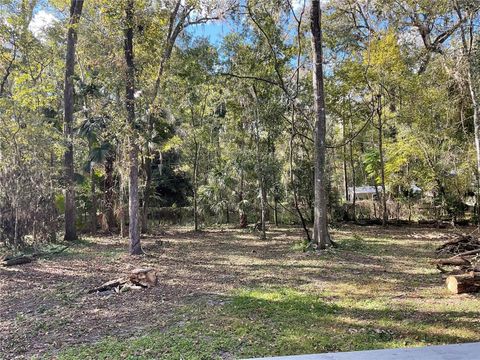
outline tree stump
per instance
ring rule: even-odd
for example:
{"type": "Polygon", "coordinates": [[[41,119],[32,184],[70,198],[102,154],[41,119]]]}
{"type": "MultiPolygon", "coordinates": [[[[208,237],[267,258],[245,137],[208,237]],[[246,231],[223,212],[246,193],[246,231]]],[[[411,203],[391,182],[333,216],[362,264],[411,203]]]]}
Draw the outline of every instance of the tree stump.
{"type": "Polygon", "coordinates": [[[150,268],[143,269],[139,268],[140,269],[134,269],[131,273],[129,277],[130,282],[133,284],[148,288],[155,286],[157,283],[157,276],[155,270],[150,268]]]}

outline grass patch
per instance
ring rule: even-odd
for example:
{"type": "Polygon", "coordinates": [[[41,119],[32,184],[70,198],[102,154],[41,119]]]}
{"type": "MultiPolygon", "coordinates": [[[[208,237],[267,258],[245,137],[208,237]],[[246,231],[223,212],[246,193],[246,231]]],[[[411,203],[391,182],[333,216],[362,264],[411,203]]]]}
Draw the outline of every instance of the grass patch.
{"type": "Polygon", "coordinates": [[[353,233],[351,237],[342,238],[338,240],[339,249],[344,250],[358,252],[364,252],[362,253],[369,252],[372,248],[372,243],[360,235],[355,233],[353,233]]]}
{"type": "MultiPolygon", "coordinates": [[[[306,243],[299,241],[300,235],[286,236],[284,230],[270,236],[277,241],[273,248],[269,242],[258,241],[239,231],[228,245],[220,234],[205,232],[199,240],[186,232],[177,238],[167,239],[169,246],[155,257],[148,258],[148,267],[159,263],[160,283],[169,286],[152,288],[145,298],[139,293],[115,295],[105,304],[103,298],[87,298],[78,295],[77,279],[68,275],[53,283],[45,282],[51,302],[43,311],[18,316],[10,321],[16,329],[25,329],[30,337],[21,344],[27,353],[33,337],[44,344],[44,351],[49,350],[46,358],[81,359],[226,359],[404,347],[477,341],[480,330],[478,297],[453,297],[446,292],[440,276],[429,262],[435,243],[430,240],[434,234],[429,230],[422,233],[416,229],[407,234],[396,229],[354,228],[353,231],[338,230],[333,236],[339,247],[326,252],[298,254],[291,250],[302,251],[306,243]],[[71,331],[71,321],[90,312],[96,316],[73,336],[59,346],[52,342],[51,335],[71,331]],[[116,320],[108,314],[114,311],[128,315],[128,321],[120,321],[123,331],[115,331],[116,320]],[[195,279],[188,291],[177,293],[183,286],[177,286],[182,279],[195,279]],[[103,330],[96,327],[98,319],[105,317],[107,327],[103,330]],[[77,341],[81,344],[73,347],[64,347],[77,341]],[[185,246],[187,240],[194,246],[185,246]],[[94,343],[92,339],[102,339],[94,343]]],[[[70,272],[70,257],[89,282],[87,269],[94,260],[103,265],[124,255],[125,245],[113,238],[92,238],[82,244],[76,244],[62,254],[57,263],[39,262],[38,269],[47,274],[52,264],[52,275],[64,267],[70,272]]],[[[110,279],[118,275],[115,265],[110,267],[110,279]]],[[[24,273],[15,273],[15,281],[24,273]]],[[[136,258],[131,266],[139,266],[136,258]]],[[[225,238],[232,239],[230,232],[225,238]]],[[[24,297],[31,293],[20,293],[24,297]]]]}
{"type": "Polygon", "coordinates": [[[172,322],[162,331],[153,331],[142,337],[127,340],[108,338],[96,344],[68,350],[59,355],[58,359],[149,359],[153,358],[170,359],[221,359],[229,356],[235,358],[270,356],[390,348],[457,342],[468,335],[452,323],[451,334],[438,332],[438,325],[435,319],[415,318],[415,310],[404,308],[393,308],[388,302],[374,299],[357,302],[350,298],[334,301],[328,300],[328,296],[287,288],[241,290],[225,300],[222,306],[212,306],[204,302],[183,307],[172,322]]]}

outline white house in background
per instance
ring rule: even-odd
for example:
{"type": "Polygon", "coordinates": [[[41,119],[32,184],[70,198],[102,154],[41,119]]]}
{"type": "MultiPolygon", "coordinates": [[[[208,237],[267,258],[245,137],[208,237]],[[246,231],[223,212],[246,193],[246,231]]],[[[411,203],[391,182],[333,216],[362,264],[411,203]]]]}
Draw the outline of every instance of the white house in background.
{"type": "MultiPolygon", "coordinates": [[[[377,194],[377,190],[380,195],[381,191],[382,191],[381,186],[374,187],[376,186],[359,186],[355,188],[355,200],[373,200],[377,194]]],[[[410,186],[413,193],[421,193],[423,190],[414,184],[410,186]]],[[[349,202],[353,202],[353,187],[348,187],[348,194],[349,202]]]]}
{"type": "MultiPolygon", "coordinates": [[[[358,186],[356,187],[355,188],[355,199],[358,200],[373,200],[377,193],[375,186],[358,186]]],[[[349,202],[353,202],[353,197],[354,191],[353,187],[349,187],[348,190],[348,194],[349,202]]],[[[381,192],[381,188],[379,186],[378,188],[378,192],[381,192]]]]}

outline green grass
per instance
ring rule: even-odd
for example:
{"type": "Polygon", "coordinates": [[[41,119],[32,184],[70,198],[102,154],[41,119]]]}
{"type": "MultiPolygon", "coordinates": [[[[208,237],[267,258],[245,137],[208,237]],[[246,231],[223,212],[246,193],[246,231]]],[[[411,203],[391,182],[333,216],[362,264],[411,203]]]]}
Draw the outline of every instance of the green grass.
{"type": "MultiPolygon", "coordinates": [[[[335,237],[338,247],[323,253],[302,252],[304,244],[294,237],[281,244],[283,251],[272,256],[264,247],[252,253],[249,248],[242,251],[233,247],[227,251],[221,248],[213,248],[234,265],[231,269],[248,273],[239,272],[236,276],[241,277],[245,274],[248,282],[236,282],[237,288],[221,296],[202,293],[181,299],[180,306],[166,317],[160,314],[150,329],[145,329],[138,335],[132,330],[127,337],[106,337],[109,333],[105,332],[101,341],[94,343],[83,340],[83,344],[50,352],[45,358],[72,359],[226,359],[405,347],[480,341],[479,296],[458,297],[448,294],[437,271],[429,262],[437,243],[429,241],[430,232],[405,234],[391,230],[387,232],[359,228],[352,232],[338,232],[335,237]]],[[[77,256],[95,256],[103,261],[120,256],[122,248],[110,246],[105,240],[99,252],[90,253],[89,242],[76,246],[77,256]]],[[[64,306],[75,306],[75,293],[68,294],[69,283],[55,286],[55,294],[65,294],[56,301],[64,306]]],[[[59,325],[42,318],[44,322],[34,323],[33,331],[49,331],[59,325]]],[[[214,245],[218,239],[206,237],[203,241],[214,245]]],[[[16,322],[23,324],[26,320],[19,317],[16,322]]],[[[74,251],[64,253],[75,257],[74,251]]]]}
{"type": "Polygon", "coordinates": [[[396,308],[386,301],[373,299],[358,302],[351,298],[334,301],[329,300],[329,294],[316,294],[285,288],[273,289],[263,289],[241,290],[224,301],[222,306],[210,306],[206,303],[185,306],[165,329],[151,332],[144,336],[132,339],[120,339],[108,338],[96,344],[70,349],[60,354],[59,359],[220,359],[227,354],[235,358],[295,354],[405,347],[456,342],[474,335],[462,332],[461,326],[455,326],[455,317],[450,318],[452,334],[438,334],[435,330],[437,326],[435,319],[415,317],[416,311],[407,307],[396,308]]]}

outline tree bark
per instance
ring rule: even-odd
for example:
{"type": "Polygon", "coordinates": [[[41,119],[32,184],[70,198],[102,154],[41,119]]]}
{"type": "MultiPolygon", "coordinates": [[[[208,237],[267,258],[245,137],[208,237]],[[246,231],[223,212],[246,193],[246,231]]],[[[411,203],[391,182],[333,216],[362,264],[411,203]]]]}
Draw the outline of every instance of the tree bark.
{"type": "Polygon", "coordinates": [[[256,90],[254,85],[252,93],[255,101],[254,115],[255,129],[256,155],[258,177],[258,181],[260,193],[260,212],[261,228],[260,226],[261,234],[261,239],[264,240],[266,239],[266,208],[267,204],[264,171],[261,155],[260,136],[259,127],[259,123],[257,94],[256,90]]]}
{"type": "Polygon", "coordinates": [[[97,229],[97,208],[95,179],[93,166],[91,165],[90,173],[91,187],[90,192],[91,190],[91,199],[90,220],[90,230],[91,234],[95,234],[97,229]]]}
{"type": "Polygon", "coordinates": [[[65,196],[65,232],[64,239],[67,241],[77,240],[76,225],[75,191],[74,170],[73,127],[74,129],[74,86],[73,82],[75,63],[75,49],[77,41],[77,27],[82,11],[84,0],[71,0],[70,13],[70,18],[67,35],[67,46],[65,64],[64,95],[64,137],[66,149],[64,153],[65,183],[66,187],[65,196]]]}
{"type": "MultiPolygon", "coordinates": [[[[347,157],[347,145],[348,144],[344,143],[342,150],[343,171],[344,179],[345,202],[349,202],[349,197],[348,178],[347,157]]],[[[343,140],[345,143],[346,139],[346,136],[345,119],[342,119],[342,132],[343,140]]]]}
{"type": "Polygon", "coordinates": [[[116,224],[114,210],[114,185],[115,183],[113,173],[114,168],[115,154],[113,151],[109,151],[105,161],[105,198],[105,211],[106,219],[108,226],[108,231],[113,232],[116,227],[116,224]]]}
{"type": "Polygon", "coordinates": [[[193,183],[193,192],[194,222],[194,231],[198,231],[199,229],[198,214],[198,165],[199,149],[199,145],[195,139],[195,152],[194,156],[193,183]]]}
{"type": "MultiPolygon", "coordinates": [[[[355,222],[357,221],[356,214],[356,180],[355,163],[353,155],[353,139],[349,144],[350,166],[351,166],[352,178],[352,203],[353,221],[355,222]]],[[[351,117],[350,120],[350,133],[353,134],[353,122],[351,117]]]]}
{"type": "Polygon", "coordinates": [[[315,158],[314,191],[315,195],[314,210],[314,232],[313,245],[320,249],[324,249],[332,245],[331,239],[328,230],[327,199],[326,153],[326,121],[324,91],[323,70],[322,31],[321,22],[321,9],[319,0],[312,0],[311,13],[311,22],[312,44],[314,64],[313,75],[313,81],[315,109],[315,125],[314,144],[315,158]]]}
{"type": "Polygon", "coordinates": [[[289,146],[289,168],[290,182],[292,187],[292,191],[293,195],[294,205],[304,231],[308,242],[311,243],[312,241],[309,228],[308,227],[304,216],[300,208],[295,180],[294,172],[293,168],[294,158],[294,148],[295,126],[295,107],[292,107],[291,124],[291,128],[289,146]]]}
{"type": "Polygon", "coordinates": [[[244,193],[244,171],[242,167],[240,170],[240,188],[238,201],[239,205],[239,227],[242,229],[246,228],[248,224],[247,217],[243,209],[244,193]]]}
{"type": "Polygon", "coordinates": [[[377,95],[378,101],[377,109],[378,121],[378,143],[380,162],[380,168],[381,182],[382,194],[381,198],[382,208],[382,225],[387,226],[388,216],[385,180],[385,166],[384,162],[383,141],[383,132],[382,109],[382,102],[381,95],[377,95]]]}
{"type": "Polygon", "coordinates": [[[151,196],[152,178],[152,162],[150,158],[150,154],[148,151],[144,166],[145,174],[145,187],[143,200],[142,219],[142,232],[147,234],[148,230],[148,219],[150,203],[151,196]]]}
{"type": "Polygon", "coordinates": [[[144,254],[140,244],[139,213],[139,198],[138,175],[138,145],[133,134],[135,131],[135,78],[134,57],[133,38],[134,16],[134,0],[126,0],[125,17],[126,26],[125,31],[125,40],[124,47],[126,66],[126,101],[127,123],[130,128],[130,133],[128,145],[129,147],[128,155],[129,159],[129,226],[130,248],[130,254],[135,255],[144,254]]]}

